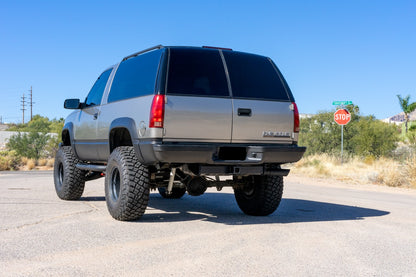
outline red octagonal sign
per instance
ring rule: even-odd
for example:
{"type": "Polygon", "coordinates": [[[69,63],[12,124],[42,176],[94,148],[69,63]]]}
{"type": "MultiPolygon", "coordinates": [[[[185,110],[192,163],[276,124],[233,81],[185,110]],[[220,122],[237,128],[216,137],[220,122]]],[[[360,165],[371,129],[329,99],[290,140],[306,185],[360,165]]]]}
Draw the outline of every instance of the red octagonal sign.
{"type": "Polygon", "coordinates": [[[351,115],[348,110],[344,109],[338,109],[334,114],[334,119],[337,124],[341,125],[345,125],[349,123],[351,119],[351,115]]]}

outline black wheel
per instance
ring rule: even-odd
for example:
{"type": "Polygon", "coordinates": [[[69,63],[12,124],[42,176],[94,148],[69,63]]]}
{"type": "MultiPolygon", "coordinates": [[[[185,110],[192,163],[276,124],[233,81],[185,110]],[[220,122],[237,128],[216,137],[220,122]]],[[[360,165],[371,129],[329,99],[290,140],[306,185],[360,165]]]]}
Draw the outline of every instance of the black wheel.
{"type": "Polygon", "coordinates": [[[159,193],[163,198],[172,199],[178,199],[182,197],[185,193],[186,191],[186,187],[174,187],[172,190],[172,192],[169,196],[166,192],[167,189],[163,187],[159,188],[158,189],[159,193]]]}
{"type": "Polygon", "coordinates": [[[81,197],[84,190],[85,182],[85,172],[75,167],[78,162],[78,160],[72,150],[71,146],[63,146],[58,149],[55,159],[54,168],[54,179],[55,189],[58,197],[64,200],[77,200],[81,197]]]}
{"type": "Polygon", "coordinates": [[[265,176],[254,176],[250,177],[252,180],[248,186],[243,189],[237,188],[234,189],[234,193],[237,203],[240,208],[245,214],[257,216],[265,216],[270,214],[274,212],[278,207],[281,201],[283,192],[283,176],[271,176],[267,175],[265,176]]]}
{"type": "Polygon", "coordinates": [[[110,213],[115,219],[123,221],[134,220],[140,218],[144,213],[147,207],[149,199],[149,180],[148,169],[138,161],[135,155],[134,148],[130,146],[123,146],[115,149],[111,154],[109,158],[106,170],[105,185],[105,192],[107,207],[110,213]]]}

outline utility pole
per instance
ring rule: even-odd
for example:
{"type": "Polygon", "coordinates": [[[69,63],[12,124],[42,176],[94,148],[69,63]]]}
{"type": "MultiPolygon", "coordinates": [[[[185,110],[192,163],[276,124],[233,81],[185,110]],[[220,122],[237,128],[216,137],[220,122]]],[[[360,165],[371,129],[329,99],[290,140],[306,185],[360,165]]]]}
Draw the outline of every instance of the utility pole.
{"type": "Polygon", "coordinates": [[[24,114],[26,109],[25,108],[25,96],[23,93],[23,96],[21,97],[22,101],[21,99],[22,110],[21,108],[22,112],[22,121],[23,125],[25,123],[24,120],[24,114]]]}
{"type": "Polygon", "coordinates": [[[31,85],[30,92],[30,121],[31,121],[33,117],[32,108],[33,110],[33,106],[34,102],[33,104],[32,93],[32,87],[31,85]]]}

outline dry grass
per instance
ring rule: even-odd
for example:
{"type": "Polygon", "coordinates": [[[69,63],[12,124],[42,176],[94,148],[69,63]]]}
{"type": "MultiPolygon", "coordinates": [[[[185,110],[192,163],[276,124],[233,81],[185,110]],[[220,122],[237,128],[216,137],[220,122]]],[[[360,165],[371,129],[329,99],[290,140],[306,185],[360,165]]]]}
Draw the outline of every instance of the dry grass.
{"type": "Polygon", "coordinates": [[[9,151],[3,150],[5,151],[0,151],[0,171],[15,170],[34,170],[32,169],[41,170],[48,170],[53,169],[54,165],[54,158],[47,159],[43,158],[37,160],[33,159],[30,159],[26,157],[18,157],[14,151],[9,151]]]}
{"type": "Polygon", "coordinates": [[[54,161],[56,161],[52,158],[50,159],[48,159],[46,165],[47,167],[52,168],[54,167],[54,161]]]}
{"type": "Polygon", "coordinates": [[[46,166],[47,162],[47,159],[41,158],[43,159],[39,159],[36,164],[39,166],[46,166]]]}
{"type": "Polygon", "coordinates": [[[398,187],[412,187],[416,188],[416,158],[409,159],[404,163],[388,158],[381,158],[377,159],[371,156],[365,158],[349,157],[344,159],[344,163],[341,164],[340,158],[332,155],[321,154],[319,155],[313,155],[305,157],[293,166],[292,171],[313,177],[325,177],[334,178],[340,180],[346,180],[359,183],[367,183],[369,182],[377,184],[398,187]]]}
{"type": "Polygon", "coordinates": [[[14,151],[0,151],[0,171],[9,170],[17,170],[19,167],[21,160],[16,154],[14,151]]]}
{"type": "Polygon", "coordinates": [[[416,157],[413,157],[413,159],[408,159],[406,162],[407,174],[409,178],[410,184],[410,186],[416,189],[416,157]]]}
{"type": "Polygon", "coordinates": [[[36,161],[33,159],[28,159],[25,165],[25,168],[26,166],[27,170],[31,170],[35,168],[36,164],[36,161]]]}

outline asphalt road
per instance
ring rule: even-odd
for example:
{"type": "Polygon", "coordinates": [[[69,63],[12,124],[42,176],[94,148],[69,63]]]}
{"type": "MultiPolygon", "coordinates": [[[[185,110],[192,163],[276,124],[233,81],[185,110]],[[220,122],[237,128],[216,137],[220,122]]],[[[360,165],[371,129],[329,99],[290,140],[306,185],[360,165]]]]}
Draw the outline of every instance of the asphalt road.
{"type": "Polygon", "coordinates": [[[218,192],[212,189],[200,197],[185,196],[179,200],[162,199],[156,192],[152,193],[148,209],[142,219],[136,222],[120,222],[113,219],[107,211],[104,196],[103,179],[88,183],[81,201],[61,201],[55,194],[51,172],[0,172],[0,276],[416,276],[416,191],[345,184],[334,181],[319,181],[292,175],[285,179],[284,199],[276,213],[266,217],[253,217],[242,214],[235,202],[231,188],[218,192]]]}

